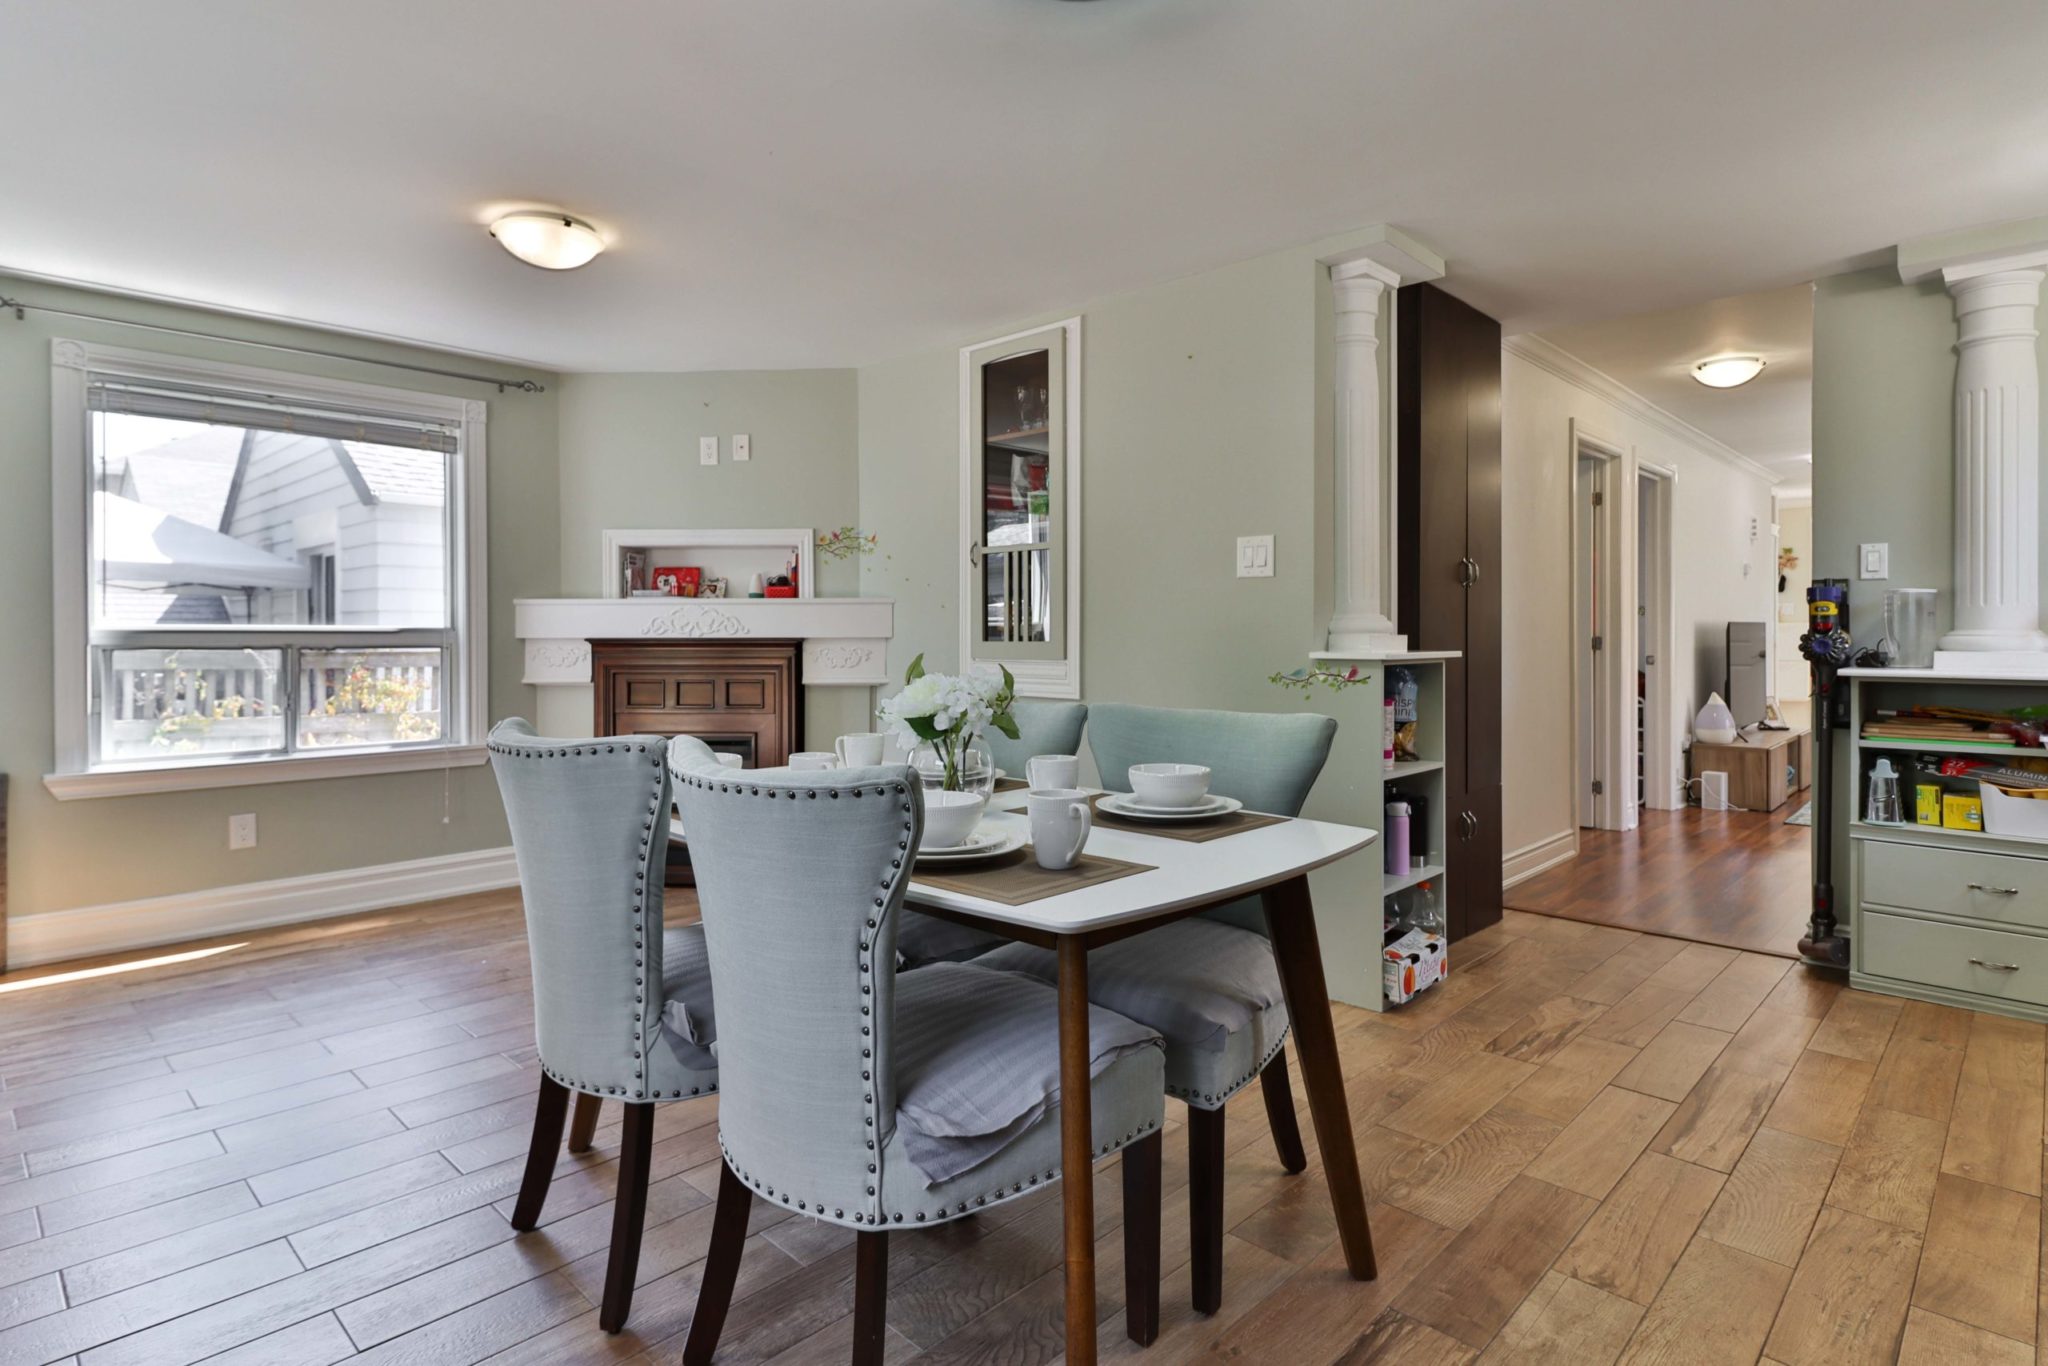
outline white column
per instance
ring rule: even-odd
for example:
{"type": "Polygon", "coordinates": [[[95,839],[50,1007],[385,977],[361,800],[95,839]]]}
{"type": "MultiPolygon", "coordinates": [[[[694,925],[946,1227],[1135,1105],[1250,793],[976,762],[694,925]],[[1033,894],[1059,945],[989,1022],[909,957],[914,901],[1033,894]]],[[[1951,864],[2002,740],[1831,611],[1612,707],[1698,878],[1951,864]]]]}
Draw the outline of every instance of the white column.
{"type": "Polygon", "coordinates": [[[2044,269],[2018,268],[1971,273],[1951,270],[1945,278],[1955,302],[1959,333],[1954,434],[1954,629],[1940,641],[1941,650],[1975,652],[2048,650],[2048,637],[2040,628],[2039,577],[2039,386],[2036,315],[2044,269]]]}
{"type": "Polygon", "coordinates": [[[1327,642],[1330,650],[1388,651],[1406,648],[1405,637],[1395,632],[1394,605],[1391,453],[1387,448],[1379,369],[1379,319],[1388,286],[1400,282],[1395,272],[1366,258],[1332,267],[1335,315],[1335,595],[1327,642]]]}

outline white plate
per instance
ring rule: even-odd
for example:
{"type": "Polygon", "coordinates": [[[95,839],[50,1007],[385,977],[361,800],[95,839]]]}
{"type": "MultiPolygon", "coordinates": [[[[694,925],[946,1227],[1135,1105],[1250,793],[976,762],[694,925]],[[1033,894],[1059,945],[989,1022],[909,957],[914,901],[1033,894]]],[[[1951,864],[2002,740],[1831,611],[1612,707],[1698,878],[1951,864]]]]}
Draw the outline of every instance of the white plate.
{"type": "Polygon", "coordinates": [[[984,825],[978,827],[962,844],[936,849],[920,849],[915,858],[920,862],[963,862],[995,857],[1022,847],[1028,838],[1023,830],[984,825]]]}
{"type": "Polygon", "coordinates": [[[1173,822],[1208,819],[1242,810],[1243,803],[1233,798],[1214,796],[1197,805],[1171,808],[1150,806],[1139,803],[1129,794],[1112,793],[1104,796],[1098,804],[1098,809],[1121,818],[1143,821],[1173,822]]]}

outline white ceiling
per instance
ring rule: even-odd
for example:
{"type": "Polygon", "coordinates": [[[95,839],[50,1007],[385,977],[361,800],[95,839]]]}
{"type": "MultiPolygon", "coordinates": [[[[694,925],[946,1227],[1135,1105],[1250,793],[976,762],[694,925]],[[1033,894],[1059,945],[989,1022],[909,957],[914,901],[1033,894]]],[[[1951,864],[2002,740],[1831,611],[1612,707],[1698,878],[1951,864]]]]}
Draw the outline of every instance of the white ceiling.
{"type": "Polygon", "coordinates": [[[1403,226],[1451,259],[1453,288],[1521,332],[1807,280],[1913,237],[2048,210],[2048,12],[2035,0],[1897,4],[1825,0],[1620,5],[1610,0],[1260,0],[666,0],[352,0],[322,5],[249,0],[83,0],[6,7],[7,75],[0,92],[0,266],[575,368],[652,369],[851,364],[966,338],[1008,321],[1378,221],[1403,226]],[[617,245],[589,269],[555,276],[523,267],[491,246],[479,223],[486,206],[509,201],[554,203],[599,222],[617,245]]]}
{"type": "Polygon", "coordinates": [[[1545,331],[1542,337],[1675,415],[1763,465],[1783,481],[1796,486],[1811,483],[1812,289],[1804,284],[1700,304],[1545,331]],[[1721,354],[1754,354],[1764,358],[1767,366],[1756,379],[1734,389],[1713,389],[1698,383],[1689,372],[1696,361],[1721,354]]]}

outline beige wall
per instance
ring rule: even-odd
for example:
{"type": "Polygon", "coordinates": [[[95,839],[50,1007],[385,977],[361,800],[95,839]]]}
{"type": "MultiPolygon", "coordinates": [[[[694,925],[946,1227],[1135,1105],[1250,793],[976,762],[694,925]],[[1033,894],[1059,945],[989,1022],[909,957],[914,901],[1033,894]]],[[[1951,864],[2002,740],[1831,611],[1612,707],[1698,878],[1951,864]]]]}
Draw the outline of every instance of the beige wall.
{"type": "Polygon", "coordinates": [[[1503,357],[1504,632],[1504,845],[1507,858],[1571,836],[1578,822],[1573,790],[1573,586],[1570,511],[1574,420],[1589,434],[1628,452],[1628,468],[1609,484],[1623,500],[1617,514],[1624,532],[1621,619],[1632,640],[1636,605],[1636,470],[1644,462],[1676,471],[1673,514],[1675,655],[1671,662],[1674,734],[1682,735],[1721,668],[1722,630],[1730,619],[1770,621],[1775,580],[1771,555],[1769,482],[1511,351],[1503,357]]]}
{"type": "Polygon", "coordinates": [[[0,289],[38,303],[247,338],[538,379],[550,387],[540,395],[498,394],[494,387],[30,313],[25,321],[0,320],[0,540],[7,572],[0,574],[0,633],[12,646],[0,656],[0,768],[11,775],[9,911],[12,916],[503,846],[508,835],[488,768],[343,779],[57,803],[39,781],[53,765],[50,388],[50,339],[60,337],[475,398],[489,403],[490,708],[494,717],[530,710],[533,691],[520,684],[520,649],[512,634],[512,598],[554,592],[558,559],[555,377],[430,352],[0,277],[0,289]],[[249,810],[259,814],[259,846],[230,853],[226,847],[227,816],[249,810]]]}

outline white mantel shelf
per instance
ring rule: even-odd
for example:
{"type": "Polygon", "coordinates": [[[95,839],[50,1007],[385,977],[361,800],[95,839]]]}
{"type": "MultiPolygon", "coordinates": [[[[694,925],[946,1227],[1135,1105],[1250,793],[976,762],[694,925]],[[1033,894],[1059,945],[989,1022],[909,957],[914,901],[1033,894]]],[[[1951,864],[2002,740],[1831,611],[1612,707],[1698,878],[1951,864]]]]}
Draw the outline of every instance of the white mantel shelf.
{"type": "Polygon", "coordinates": [[[524,683],[541,686],[588,686],[591,682],[591,640],[643,640],[649,643],[796,639],[802,641],[803,681],[806,686],[873,686],[887,683],[887,643],[893,635],[894,598],[803,598],[783,599],[583,598],[515,599],[515,635],[524,642],[524,683]]]}
{"type": "Polygon", "coordinates": [[[1460,658],[1460,651],[1393,650],[1389,651],[1361,650],[1325,650],[1312,652],[1309,657],[1317,662],[1340,661],[1366,661],[1384,663],[1406,663],[1444,661],[1460,658]]]}

